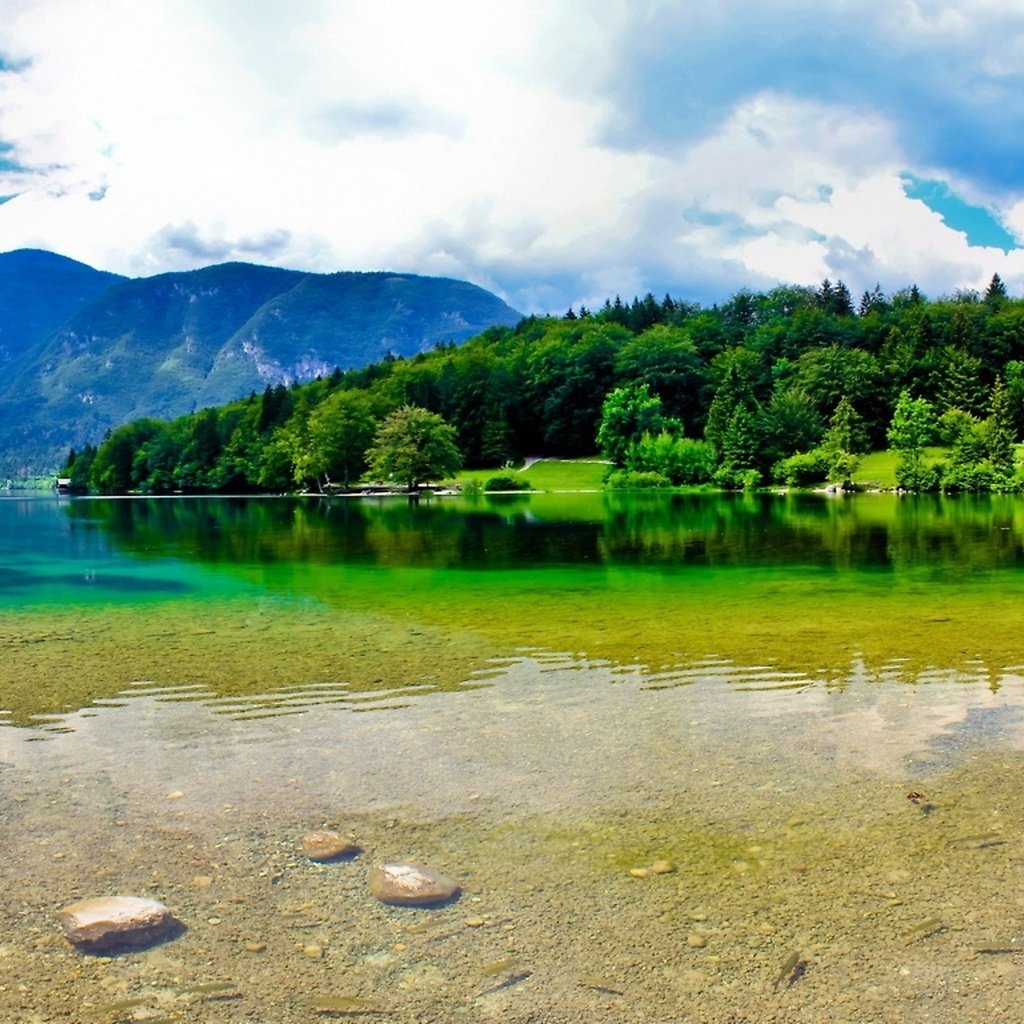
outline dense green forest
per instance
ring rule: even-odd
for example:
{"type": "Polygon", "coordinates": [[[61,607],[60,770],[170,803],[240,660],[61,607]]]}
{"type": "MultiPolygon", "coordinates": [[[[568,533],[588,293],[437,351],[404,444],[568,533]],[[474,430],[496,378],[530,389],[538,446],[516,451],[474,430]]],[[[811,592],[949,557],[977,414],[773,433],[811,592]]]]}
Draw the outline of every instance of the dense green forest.
{"type": "MultiPolygon", "coordinates": [[[[649,295],[628,303],[616,298],[597,311],[570,309],[564,317],[528,317],[513,327],[494,327],[458,346],[445,345],[409,359],[394,358],[297,386],[281,386],[168,422],[145,418],[116,428],[97,446],[70,453],[64,473],[77,488],[109,493],[258,492],[350,486],[370,471],[415,485],[417,472],[395,468],[384,437],[409,410],[427,410],[468,467],[502,467],[526,456],[582,456],[599,451],[611,461],[610,486],[714,485],[735,488],[775,482],[799,485],[848,481],[860,455],[886,446],[898,452],[898,483],[910,489],[1024,490],[1024,467],[1017,466],[1015,445],[1024,430],[1024,300],[1011,298],[997,275],[984,294],[967,291],[930,301],[914,286],[889,296],[876,287],[856,301],[841,281],[816,288],[785,286],[762,293],[743,292],[712,308],[649,295]],[[933,444],[946,448],[941,463],[925,456],[933,444]]],[[[448,445],[444,474],[454,466],[448,445]]]]}

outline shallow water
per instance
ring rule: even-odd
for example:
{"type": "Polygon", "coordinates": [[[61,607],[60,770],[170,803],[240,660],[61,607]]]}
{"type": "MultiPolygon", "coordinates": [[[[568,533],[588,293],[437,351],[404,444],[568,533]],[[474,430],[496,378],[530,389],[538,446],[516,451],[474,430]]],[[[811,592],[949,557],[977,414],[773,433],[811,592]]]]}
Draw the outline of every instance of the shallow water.
{"type": "Polygon", "coordinates": [[[1014,1019],[1023,1008],[1021,903],[1024,656],[1021,646],[1023,504],[892,499],[537,496],[500,503],[165,500],[0,502],[0,803],[4,816],[0,1020],[307,1021],[359,1014],[393,1021],[905,1021],[1014,1019]],[[111,892],[151,896],[167,902],[187,931],[152,950],[108,958],[82,955],[64,941],[52,914],[72,900],[111,892]],[[364,880],[374,861],[421,859],[461,881],[462,898],[437,910],[386,907],[372,900],[364,880]],[[352,861],[315,865],[298,853],[302,833],[325,826],[351,835],[365,851],[352,861]]]}

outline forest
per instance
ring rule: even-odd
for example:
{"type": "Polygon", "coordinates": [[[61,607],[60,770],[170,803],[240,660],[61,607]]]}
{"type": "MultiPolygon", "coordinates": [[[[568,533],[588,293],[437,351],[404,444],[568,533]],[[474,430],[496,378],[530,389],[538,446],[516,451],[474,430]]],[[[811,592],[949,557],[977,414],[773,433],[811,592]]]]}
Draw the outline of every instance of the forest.
{"type": "Polygon", "coordinates": [[[1024,467],[1016,461],[1016,444],[1024,429],[1024,299],[1011,298],[997,274],[983,293],[968,290],[930,301],[914,286],[887,296],[878,285],[856,301],[842,281],[741,293],[709,309],[666,296],[607,301],[600,310],[571,309],[562,317],[527,317],[513,327],[493,327],[459,345],[445,344],[409,359],[391,357],[360,369],[333,372],[306,384],[276,385],[219,408],[207,408],[171,421],[144,419],[119,426],[97,445],[70,452],[63,473],[77,490],[105,493],[246,493],[349,488],[366,479],[393,479],[411,487],[430,478],[429,465],[412,470],[395,461],[401,422],[429,412],[418,439],[404,438],[408,448],[443,441],[439,476],[449,477],[459,460],[468,467],[508,467],[527,456],[576,457],[599,453],[610,462],[607,484],[618,487],[707,485],[743,489],[768,484],[845,486],[862,455],[886,447],[897,453],[897,483],[908,490],[1024,490],[1024,467]]]}

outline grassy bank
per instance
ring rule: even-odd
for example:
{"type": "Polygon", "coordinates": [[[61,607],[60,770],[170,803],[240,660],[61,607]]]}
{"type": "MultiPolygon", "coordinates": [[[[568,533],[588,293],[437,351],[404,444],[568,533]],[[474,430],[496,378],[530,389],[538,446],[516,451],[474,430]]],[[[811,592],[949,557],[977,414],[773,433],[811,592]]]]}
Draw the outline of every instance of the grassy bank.
{"type": "Polygon", "coordinates": [[[478,483],[481,487],[494,477],[503,476],[525,481],[535,490],[554,491],[589,491],[602,489],[602,478],[608,464],[595,457],[577,460],[545,459],[532,462],[528,468],[466,470],[458,475],[457,484],[465,489],[467,484],[478,483]]]}

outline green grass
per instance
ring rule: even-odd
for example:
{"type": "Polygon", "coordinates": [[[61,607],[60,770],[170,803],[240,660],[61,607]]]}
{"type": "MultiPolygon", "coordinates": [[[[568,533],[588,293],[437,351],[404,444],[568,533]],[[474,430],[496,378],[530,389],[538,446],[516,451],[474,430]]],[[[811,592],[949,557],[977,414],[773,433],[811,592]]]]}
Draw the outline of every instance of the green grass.
{"type": "MultiPolygon", "coordinates": [[[[853,482],[858,486],[867,489],[892,489],[896,487],[896,466],[899,454],[891,450],[874,451],[863,457],[853,477],[853,482]]],[[[930,447],[925,449],[926,461],[933,462],[948,455],[948,449],[941,447],[930,447]]]]}
{"type": "Polygon", "coordinates": [[[457,478],[458,485],[464,487],[471,481],[477,481],[482,485],[494,476],[511,476],[528,481],[533,489],[547,491],[589,491],[602,489],[602,477],[608,465],[595,457],[591,459],[570,460],[546,459],[536,462],[527,471],[520,468],[508,470],[496,468],[488,469],[464,470],[457,478]]]}
{"type": "Polygon", "coordinates": [[[522,474],[536,490],[599,490],[602,486],[602,478],[608,463],[597,461],[596,457],[592,460],[542,460],[534,464],[522,474]]]}

